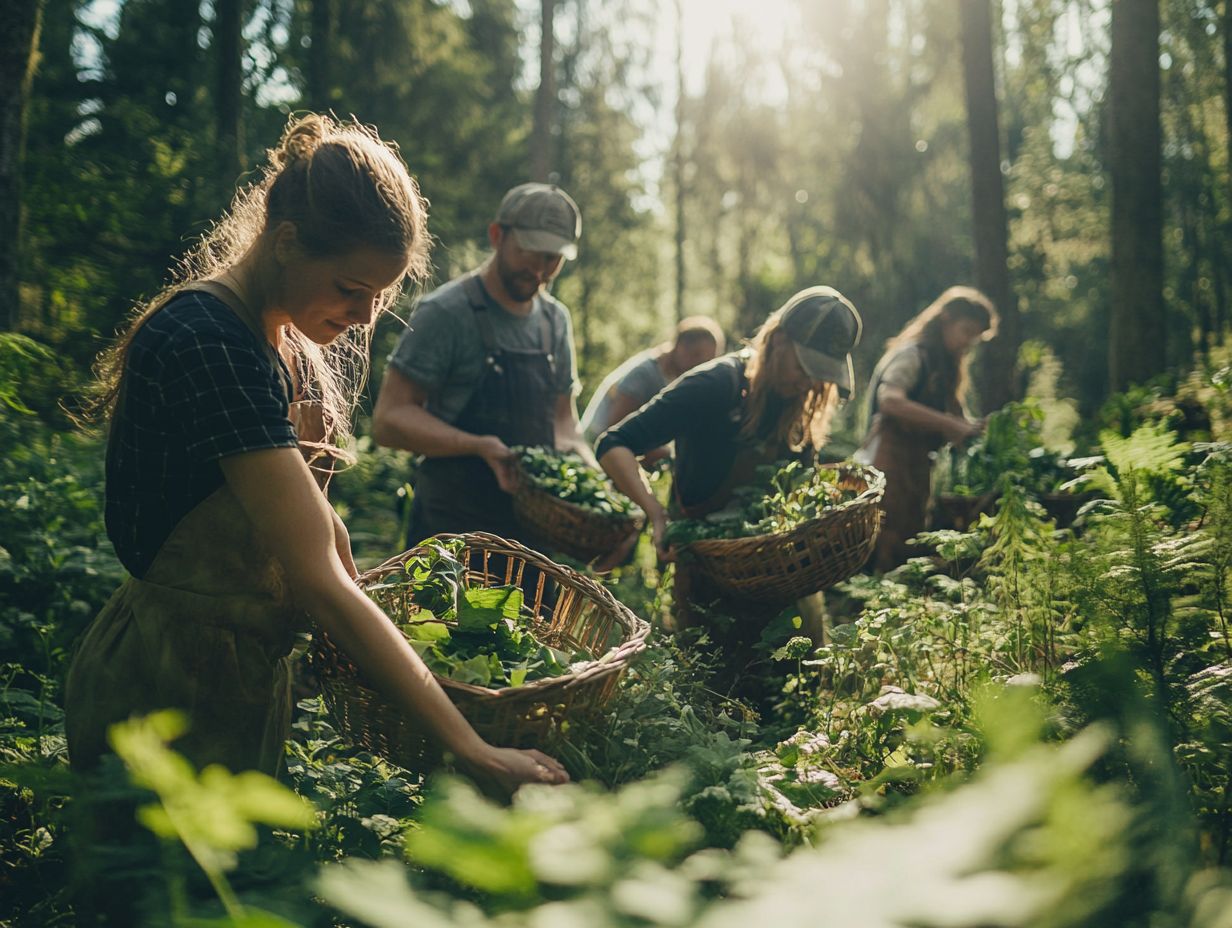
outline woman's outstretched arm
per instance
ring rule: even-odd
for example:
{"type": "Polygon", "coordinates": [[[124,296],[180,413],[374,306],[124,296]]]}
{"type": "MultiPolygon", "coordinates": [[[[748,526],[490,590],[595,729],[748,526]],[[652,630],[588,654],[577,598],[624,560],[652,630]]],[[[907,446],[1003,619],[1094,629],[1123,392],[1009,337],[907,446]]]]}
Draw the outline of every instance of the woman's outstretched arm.
{"type": "Polygon", "coordinates": [[[982,431],[982,424],[938,410],[910,399],[902,388],[891,384],[881,384],[878,389],[878,409],[880,413],[911,426],[941,433],[951,444],[958,445],[982,431]]]}
{"type": "Polygon", "coordinates": [[[228,484],[283,566],[297,593],[299,602],[391,701],[417,720],[476,777],[493,781],[508,792],[525,782],[559,783],[569,779],[562,765],[542,753],[493,747],[481,739],[439,686],[428,669],[391,621],[354,585],[337,552],[332,514],[297,449],[277,448],[239,454],[220,460],[228,484]]]}

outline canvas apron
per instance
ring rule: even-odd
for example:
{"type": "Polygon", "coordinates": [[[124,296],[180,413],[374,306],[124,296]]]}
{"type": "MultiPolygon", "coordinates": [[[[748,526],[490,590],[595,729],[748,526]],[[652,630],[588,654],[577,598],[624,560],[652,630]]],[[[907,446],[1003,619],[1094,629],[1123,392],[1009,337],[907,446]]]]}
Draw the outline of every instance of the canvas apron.
{"type": "MultiPolygon", "coordinates": [[[[881,505],[885,516],[870,565],[881,573],[904,563],[909,557],[926,553],[909,545],[907,541],[926,528],[928,507],[931,494],[931,454],[943,445],[945,440],[941,433],[909,425],[875,411],[866,446],[876,440],[876,448],[871,464],[885,474],[886,486],[881,505]]],[[[931,376],[926,366],[921,372],[917,386],[907,395],[911,400],[941,411],[946,409],[944,387],[931,376]]],[[[870,387],[875,404],[879,382],[870,387]]]]}
{"type": "MultiPolygon", "coordinates": [[[[143,578],[127,578],[84,634],[69,669],[66,686],[66,732],[73,767],[90,768],[107,752],[106,729],[116,722],[164,708],[180,709],[188,716],[190,730],[172,746],[199,767],[216,762],[232,770],[254,769],[277,774],[291,720],[290,653],[299,633],[307,627],[307,616],[294,605],[280,564],[263,543],[256,528],[226,484],[191,510],[173,530],[143,578]]],[[[223,300],[260,335],[259,327],[231,292],[222,287],[200,286],[223,300]]]]}
{"type": "MultiPolygon", "coordinates": [[[[470,275],[462,283],[477,325],[485,354],[484,369],[478,386],[454,426],[475,435],[496,435],[510,448],[517,445],[553,447],[555,443],[556,361],[553,351],[555,336],[548,312],[540,315],[540,347],[532,349],[503,348],[497,344],[488,305],[477,274],[470,275]]],[[[523,540],[512,506],[512,497],[501,489],[488,463],[479,456],[426,457],[416,476],[411,516],[411,542],[444,532],[486,531],[507,538],[523,540]]]]}

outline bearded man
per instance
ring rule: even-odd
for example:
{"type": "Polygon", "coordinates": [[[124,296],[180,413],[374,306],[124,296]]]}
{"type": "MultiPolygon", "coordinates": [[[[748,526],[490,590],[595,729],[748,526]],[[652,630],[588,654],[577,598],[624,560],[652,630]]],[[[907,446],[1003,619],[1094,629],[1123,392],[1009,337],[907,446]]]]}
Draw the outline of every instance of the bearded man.
{"type": "Polygon", "coordinates": [[[415,476],[411,518],[412,541],[443,532],[487,531],[507,538],[520,538],[510,494],[514,486],[511,446],[540,445],[576,451],[593,464],[594,456],[580,434],[575,400],[578,390],[570,316],[566,307],[546,292],[567,259],[575,258],[582,224],[577,204],[562,190],[549,184],[529,183],[512,188],[504,197],[487,233],[493,251],[479,268],[450,281],[421,299],[390,358],[373,415],[373,436],[378,443],[424,456],[415,476]]]}

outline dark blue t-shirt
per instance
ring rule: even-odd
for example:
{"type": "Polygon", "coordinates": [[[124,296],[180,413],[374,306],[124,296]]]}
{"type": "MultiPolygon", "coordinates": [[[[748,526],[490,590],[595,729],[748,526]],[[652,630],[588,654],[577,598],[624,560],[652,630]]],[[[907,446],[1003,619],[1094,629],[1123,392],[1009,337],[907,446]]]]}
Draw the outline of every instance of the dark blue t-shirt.
{"type": "Polygon", "coordinates": [[[142,325],[132,339],[124,370],[121,391],[109,436],[106,475],[106,527],[121,562],[132,575],[141,578],[176,525],[196,506],[225,483],[219,460],[226,456],[259,449],[297,446],[296,432],[288,416],[290,375],[285,365],[244,321],[214,295],[188,290],[176,296],[142,325]]]}
{"type": "MultiPolygon", "coordinates": [[[[694,368],[667,386],[645,406],[605,432],[597,442],[596,455],[600,458],[614,447],[626,447],[639,456],[670,442],[675,442],[675,457],[673,467],[675,492],[682,506],[694,506],[712,498],[725,481],[745,440],[740,435],[744,423],[747,353],[737,351],[694,368]]],[[[776,423],[784,401],[771,395],[765,421],[770,428],[776,423]]]]}

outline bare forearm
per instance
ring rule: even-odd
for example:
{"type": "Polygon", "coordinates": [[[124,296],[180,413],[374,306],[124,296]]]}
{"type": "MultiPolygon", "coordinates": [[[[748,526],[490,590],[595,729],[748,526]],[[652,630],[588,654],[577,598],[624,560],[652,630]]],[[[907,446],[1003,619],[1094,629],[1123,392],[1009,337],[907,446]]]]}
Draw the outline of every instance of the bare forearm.
{"type": "Polygon", "coordinates": [[[599,462],[617,488],[645,511],[652,518],[663,515],[662,507],[644,479],[636,458],[631,450],[622,446],[612,448],[605,453],[599,462]]]}
{"type": "Polygon", "coordinates": [[[879,402],[879,412],[904,424],[924,430],[939,432],[947,434],[954,424],[955,417],[909,399],[904,396],[888,396],[879,402]]]}
{"type": "Polygon", "coordinates": [[[571,451],[576,453],[590,466],[598,468],[598,463],[589,445],[583,437],[573,396],[568,394],[561,394],[557,398],[553,414],[553,433],[555,448],[559,451],[571,451]]]}
{"type": "Polygon", "coordinates": [[[393,409],[379,410],[373,421],[373,436],[377,443],[388,447],[397,448],[432,457],[476,455],[480,452],[479,441],[481,437],[457,428],[447,423],[421,406],[408,404],[393,409]]]}
{"type": "Polygon", "coordinates": [[[478,757],[486,746],[441,688],[422,660],[391,621],[351,583],[341,583],[335,577],[324,579],[309,594],[314,605],[310,612],[318,623],[356,664],[375,687],[411,718],[423,725],[438,743],[466,762],[478,757]]]}
{"type": "Polygon", "coordinates": [[[293,449],[271,449],[224,458],[221,462],[227,482],[254,523],[262,526],[268,544],[283,567],[299,601],[370,679],[400,707],[421,722],[445,747],[468,758],[483,748],[483,743],[464,720],[392,622],[352,582],[336,549],[336,531],[329,505],[313,483],[301,458],[293,449]]]}

